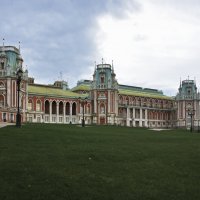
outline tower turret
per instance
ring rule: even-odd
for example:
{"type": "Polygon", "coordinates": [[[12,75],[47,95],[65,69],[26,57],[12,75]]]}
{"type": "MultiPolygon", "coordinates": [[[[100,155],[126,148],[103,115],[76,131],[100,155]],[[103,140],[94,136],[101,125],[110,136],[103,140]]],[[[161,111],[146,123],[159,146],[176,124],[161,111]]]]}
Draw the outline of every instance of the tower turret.
{"type": "Polygon", "coordinates": [[[199,109],[200,111],[200,103],[199,105],[200,100],[199,95],[197,90],[196,81],[194,80],[190,80],[188,76],[188,79],[184,80],[180,83],[178,94],[176,95],[177,111],[177,126],[180,127],[185,127],[192,130],[192,127],[197,127],[196,121],[199,120],[200,114],[199,109]]]}
{"type": "Polygon", "coordinates": [[[93,76],[92,88],[91,93],[92,101],[94,110],[93,111],[93,123],[102,124],[109,124],[107,123],[114,124],[115,122],[115,118],[118,114],[117,99],[118,101],[118,85],[117,81],[115,77],[116,76],[114,72],[113,63],[112,64],[112,65],[104,63],[102,58],[102,63],[97,65],[96,64],[95,70],[93,76]]]}
{"type": "Polygon", "coordinates": [[[93,77],[93,88],[96,89],[117,89],[117,82],[115,78],[115,74],[113,68],[110,64],[105,64],[101,63],[103,64],[98,64],[95,70],[93,77]]]}

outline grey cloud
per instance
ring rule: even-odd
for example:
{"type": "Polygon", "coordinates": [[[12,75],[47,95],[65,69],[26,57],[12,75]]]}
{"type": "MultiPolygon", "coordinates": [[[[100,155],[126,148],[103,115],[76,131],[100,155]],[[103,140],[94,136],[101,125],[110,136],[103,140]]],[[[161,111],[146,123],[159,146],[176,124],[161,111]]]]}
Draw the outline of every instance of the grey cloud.
{"type": "Polygon", "coordinates": [[[1,37],[6,37],[6,45],[15,45],[19,39],[22,43],[22,52],[25,62],[28,66],[30,76],[35,76],[36,78],[43,79],[47,81],[49,77],[53,77],[61,71],[72,76],[77,78],[88,69],[93,61],[96,50],[94,34],[96,30],[96,18],[100,15],[107,13],[111,13],[114,17],[125,17],[127,11],[139,9],[139,4],[134,1],[128,0],[125,4],[123,0],[118,0],[114,1],[110,0],[95,1],[91,0],[58,0],[60,1],[54,0],[50,1],[46,0],[37,0],[31,1],[21,0],[17,1],[11,0],[4,0],[1,2],[2,14],[3,17],[0,22],[2,33],[1,37]]]}

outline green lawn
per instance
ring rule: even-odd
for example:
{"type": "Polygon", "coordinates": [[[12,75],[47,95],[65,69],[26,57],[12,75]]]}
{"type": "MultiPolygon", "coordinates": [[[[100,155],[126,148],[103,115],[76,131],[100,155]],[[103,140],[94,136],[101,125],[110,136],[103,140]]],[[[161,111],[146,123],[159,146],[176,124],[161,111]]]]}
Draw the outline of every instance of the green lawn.
{"type": "Polygon", "coordinates": [[[98,199],[109,200],[124,200],[128,199],[147,200],[171,200],[175,199],[182,200],[196,200],[200,199],[200,133],[191,133],[188,131],[179,130],[173,131],[169,130],[159,132],[145,129],[121,127],[107,126],[81,127],[65,125],[30,124],[24,126],[20,129],[13,126],[2,128],[0,130],[0,200],[62,200],[94,200],[98,199]]]}

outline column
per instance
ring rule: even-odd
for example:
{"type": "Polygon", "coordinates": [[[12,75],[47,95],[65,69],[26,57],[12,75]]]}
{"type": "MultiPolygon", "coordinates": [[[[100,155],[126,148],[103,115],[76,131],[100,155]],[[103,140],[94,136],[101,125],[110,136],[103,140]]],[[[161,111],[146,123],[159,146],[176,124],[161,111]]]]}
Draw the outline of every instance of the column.
{"type": "Polygon", "coordinates": [[[183,114],[183,118],[187,118],[187,113],[186,113],[184,108],[186,108],[186,104],[184,100],[183,102],[183,112],[182,110],[183,114]]]}
{"type": "Polygon", "coordinates": [[[72,102],[70,102],[70,115],[69,119],[71,122],[72,124],[72,102]]]}
{"type": "Polygon", "coordinates": [[[111,93],[112,92],[108,91],[108,100],[107,113],[110,113],[110,102],[111,94],[110,96],[111,93]]]}
{"type": "Polygon", "coordinates": [[[148,113],[146,108],[145,111],[145,127],[148,127],[148,113]]]}
{"type": "Polygon", "coordinates": [[[58,124],[59,120],[59,102],[56,102],[56,121],[58,124]]]}
{"type": "Polygon", "coordinates": [[[142,127],[142,108],[140,108],[140,115],[139,126],[142,127]]]}
{"type": "Polygon", "coordinates": [[[67,122],[66,121],[66,102],[64,102],[63,105],[63,123],[67,122]]]}
{"type": "Polygon", "coordinates": [[[97,94],[96,96],[96,91],[94,91],[94,113],[97,113],[97,96],[96,98],[97,94]]]}
{"type": "Polygon", "coordinates": [[[135,108],[133,108],[133,121],[132,124],[133,122],[133,127],[135,127],[135,108]]]}
{"type": "Polygon", "coordinates": [[[126,124],[128,126],[130,126],[130,108],[127,107],[127,111],[126,124]]]}
{"type": "Polygon", "coordinates": [[[49,101],[49,107],[50,117],[49,121],[51,124],[52,120],[52,101],[49,101]]]}

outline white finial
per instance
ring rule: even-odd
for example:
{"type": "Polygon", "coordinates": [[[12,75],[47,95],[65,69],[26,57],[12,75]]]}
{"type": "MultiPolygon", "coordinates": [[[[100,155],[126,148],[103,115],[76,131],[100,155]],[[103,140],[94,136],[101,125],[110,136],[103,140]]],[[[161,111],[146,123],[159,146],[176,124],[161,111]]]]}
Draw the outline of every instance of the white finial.
{"type": "Polygon", "coordinates": [[[95,67],[94,68],[94,74],[96,70],[96,60],[94,63],[95,67]]]}
{"type": "Polygon", "coordinates": [[[20,41],[18,42],[19,44],[19,53],[20,51],[20,41]]]}
{"type": "Polygon", "coordinates": [[[112,62],[112,71],[114,74],[114,68],[113,59],[112,62]]]}
{"type": "Polygon", "coordinates": [[[60,72],[60,81],[64,80],[63,79],[63,74],[61,70],[60,72]]]}

